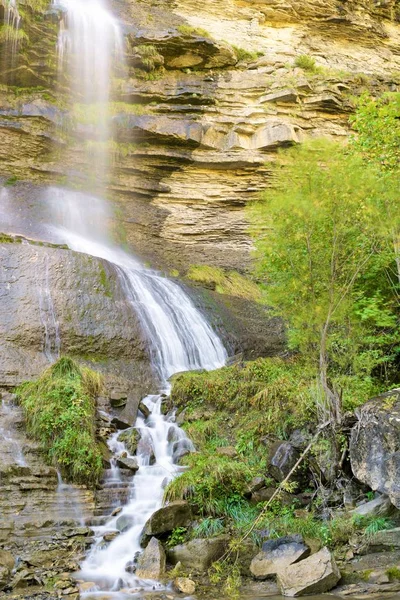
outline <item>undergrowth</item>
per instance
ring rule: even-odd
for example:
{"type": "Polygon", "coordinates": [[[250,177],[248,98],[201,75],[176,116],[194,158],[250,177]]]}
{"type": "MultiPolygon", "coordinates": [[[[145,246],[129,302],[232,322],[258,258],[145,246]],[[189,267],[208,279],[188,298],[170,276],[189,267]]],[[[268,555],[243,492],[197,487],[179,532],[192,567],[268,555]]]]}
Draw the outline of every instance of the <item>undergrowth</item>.
{"type": "Polygon", "coordinates": [[[17,388],[17,396],[25,414],[28,433],[41,444],[46,454],[48,461],[56,467],[68,481],[94,485],[98,480],[102,471],[102,457],[96,441],[95,432],[95,400],[102,388],[102,379],[99,374],[85,367],[81,367],[69,357],[63,357],[45,371],[36,381],[23,384],[17,388]]]}
{"type": "Polygon", "coordinates": [[[226,271],[218,267],[206,265],[192,265],[188,271],[187,276],[190,280],[210,287],[221,294],[225,294],[252,300],[259,300],[261,296],[260,288],[253,282],[236,271],[226,271]]]}

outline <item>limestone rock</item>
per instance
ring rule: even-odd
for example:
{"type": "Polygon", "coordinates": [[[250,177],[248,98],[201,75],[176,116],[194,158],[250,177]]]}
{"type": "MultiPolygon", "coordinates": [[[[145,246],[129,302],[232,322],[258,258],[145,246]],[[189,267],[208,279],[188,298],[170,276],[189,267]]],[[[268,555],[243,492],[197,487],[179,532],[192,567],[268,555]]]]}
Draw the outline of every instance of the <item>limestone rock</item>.
{"type": "Polygon", "coordinates": [[[189,525],[191,518],[191,509],[189,503],[185,501],[175,501],[156,511],[149,519],[146,523],[143,531],[143,535],[150,536],[158,535],[169,532],[178,527],[183,527],[189,525]]]}
{"type": "Polygon", "coordinates": [[[324,546],[320,551],[296,564],[285,567],[278,572],[277,579],[281,592],[285,596],[294,597],[325,593],[329,591],[337,584],[340,579],[340,573],[333,557],[328,549],[324,546]]]}
{"type": "Polygon", "coordinates": [[[276,575],[281,569],[290,565],[298,562],[310,555],[310,549],[304,542],[301,536],[295,535],[267,541],[263,543],[262,551],[255,556],[250,565],[250,570],[254,578],[259,580],[263,580],[272,575],[276,575]]]}
{"type": "Polygon", "coordinates": [[[206,571],[211,565],[215,561],[223,555],[226,549],[230,539],[226,536],[220,536],[215,538],[203,539],[195,539],[187,543],[175,546],[168,551],[168,560],[173,564],[181,562],[184,567],[201,572],[206,571]]]}
{"type": "Polygon", "coordinates": [[[352,429],[350,444],[350,458],[352,470],[356,478],[363,483],[367,484],[372,489],[388,496],[395,507],[400,508],[400,458],[398,450],[398,442],[400,434],[400,389],[395,389],[368,402],[357,410],[358,423],[352,429]]]}
{"type": "Polygon", "coordinates": [[[173,585],[176,590],[176,591],[181,592],[181,593],[190,595],[194,593],[196,589],[196,587],[195,583],[191,579],[184,577],[178,577],[173,581],[173,585]]]}
{"type": "Polygon", "coordinates": [[[7,566],[0,566],[0,591],[3,590],[6,586],[8,582],[11,571],[10,570],[7,566]]]}
{"type": "Polygon", "coordinates": [[[160,541],[153,537],[144,551],[139,557],[136,572],[137,577],[145,579],[160,579],[165,572],[166,564],[166,558],[164,549],[160,541]]]}
{"type": "Polygon", "coordinates": [[[358,505],[355,509],[351,511],[351,514],[364,516],[371,517],[386,517],[392,512],[394,508],[387,496],[383,495],[368,502],[358,505]]]}

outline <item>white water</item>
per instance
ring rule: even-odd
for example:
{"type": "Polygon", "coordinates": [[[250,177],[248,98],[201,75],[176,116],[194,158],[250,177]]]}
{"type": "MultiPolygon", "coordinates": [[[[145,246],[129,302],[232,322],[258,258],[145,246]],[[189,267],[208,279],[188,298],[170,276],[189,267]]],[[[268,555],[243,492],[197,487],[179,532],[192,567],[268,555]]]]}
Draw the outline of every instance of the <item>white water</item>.
{"type": "Polygon", "coordinates": [[[54,362],[60,355],[61,343],[58,320],[56,316],[54,305],[51,293],[51,285],[50,281],[48,256],[46,254],[45,261],[45,272],[44,285],[39,285],[38,295],[39,299],[39,309],[41,322],[44,330],[44,353],[49,362],[54,362]]]}
{"type": "Polygon", "coordinates": [[[3,454],[8,454],[14,463],[20,466],[28,466],[24,455],[23,450],[14,428],[14,417],[15,407],[8,401],[3,398],[0,405],[0,419],[4,427],[0,427],[0,442],[2,445],[3,454]]]}
{"type": "MultiPolygon", "coordinates": [[[[145,268],[138,260],[111,243],[108,236],[109,207],[100,198],[58,188],[50,188],[48,198],[53,225],[59,239],[77,251],[105,259],[114,265],[129,300],[137,313],[149,343],[152,362],[161,382],[161,392],[169,392],[168,378],[174,373],[187,370],[219,368],[226,362],[226,352],[219,338],[193,303],[179,286],[152,270],[145,268]]],[[[128,502],[119,515],[109,518],[105,525],[95,528],[96,542],[82,566],[80,577],[93,583],[92,590],[117,592],[122,589],[154,589],[156,582],[137,579],[131,567],[140,548],[140,535],[147,520],[162,504],[163,490],[167,482],[179,474],[181,468],[176,464],[181,452],[194,449],[184,432],[173,421],[173,416],[164,417],[161,411],[162,395],[155,395],[143,399],[151,413],[147,420],[139,416],[135,426],[141,434],[136,457],[139,469],[130,482],[128,502]],[[116,530],[118,521],[121,517],[129,519],[129,528],[108,544],[104,544],[103,535],[116,530]]],[[[122,38],[118,25],[101,0],[61,0],[65,13],[58,43],[61,72],[68,71],[73,101],[88,105],[97,104],[95,128],[95,138],[106,142],[109,136],[106,105],[110,92],[110,82],[115,62],[121,60],[122,38]]],[[[92,154],[91,168],[93,172],[100,166],[103,171],[101,180],[105,181],[108,162],[108,156],[94,159],[92,154]]],[[[121,481],[119,470],[114,459],[107,482],[110,488],[121,481]]],[[[118,433],[109,438],[109,446],[116,456],[126,449],[118,440],[118,433]]]]}
{"type": "Polygon", "coordinates": [[[56,492],[57,496],[57,508],[59,524],[62,524],[66,520],[70,520],[72,515],[74,520],[82,526],[85,524],[82,508],[80,502],[79,491],[71,485],[65,484],[59,471],[57,471],[58,484],[56,492]]]}

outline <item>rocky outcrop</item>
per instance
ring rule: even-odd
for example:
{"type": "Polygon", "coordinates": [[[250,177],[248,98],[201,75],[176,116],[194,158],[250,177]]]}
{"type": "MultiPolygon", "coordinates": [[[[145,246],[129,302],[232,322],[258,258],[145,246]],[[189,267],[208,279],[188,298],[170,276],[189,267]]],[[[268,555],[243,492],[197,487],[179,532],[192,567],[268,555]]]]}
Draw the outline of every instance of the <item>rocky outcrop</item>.
{"type": "Polygon", "coordinates": [[[282,594],[289,597],[296,597],[317,594],[321,594],[329,591],[337,584],[340,579],[340,573],[332,555],[327,548],[322,548],[320,551],[308,558],[296,564],[285,567],[280,570],[277,577],[279,586],[282,594]]]}
{"type": "Polygon", "coordinates": [[[0,296],[3,317],[0,324],[0,387],[13,386],[37,375],[60,353],[78,357],[104,372],[108,387],[123,386],[128,392],[128,403],[118,416],[134,423],[139,401],[152,384],[153,378],[151,372],[145,342],[135,313],[125,294],[115,268],[105,261],[57,247],[17,240],[0,243],[0,296]]]}
{"type": "Polygon", "coordinates": [[[184,501],[174,501],[154,512],[145,525],[143,532],[144,536],[154,536],[173,531],[175,528],[188,526],[192,517],[191,508],[188,502],[184,501]]]}
{"type": "Polygon", "coordinates": [[[396,508],[400,508],[399,474],[400,470],[399,445],[400,433],[400,390],[396,389],[369,401],[357,410],[358,423],[353,427],[350,442],[350,457],[352,470],[356,478],[363,483],[367,484],[371,489],[387,495],[396,508]]]}

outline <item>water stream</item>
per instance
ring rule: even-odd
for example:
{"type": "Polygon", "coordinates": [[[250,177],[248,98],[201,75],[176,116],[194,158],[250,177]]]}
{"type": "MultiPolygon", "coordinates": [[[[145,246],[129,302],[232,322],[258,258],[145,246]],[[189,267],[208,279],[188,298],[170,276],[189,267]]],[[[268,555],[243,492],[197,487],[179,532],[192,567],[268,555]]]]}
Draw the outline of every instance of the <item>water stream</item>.
{"type": "MultiPolygon", "coordinates": [[[[140,435],[135,458],[139,468],[129,482],[129,499],[119,514],[105,519],[105,524],[95,528],[96,541],[81,568],[80,578],[93,583],[90,593],[106,591],[119,594],[124,590],[150,590],[159,585],[155,582],[142,580],[135,576],[134,561],[137,553],[141,552],[140,535],[147,520],[162,504],[163,490],[167,482],[179,474],[181,468],[176,463],[182,452],[194,449],[184,433],[173,421],[173,415],[163,416],[161,407],[163,395],[169,392],[168,377],[177,372],[196,369],[214,369],[222,366],[226,359],[226,352],[219,338],[199,311],[180,286],[155,271],[145,268],[136,258],[120,249],[110,241],[108,226],[111,211],[107,203],[99,196],[107,178],[108,153],[106,143],[100,143],[100,155],[86,155],[90,173],[102,172],[91,185],[97,195],[90,195],[60,188],[49,188],[48,203],[52,226],[58,239],[76,251],[105,259],[114,265],[126,294],[140,320],[150,348],[151,361],[160,382],[160,394],[146,397],[144,401],[150,412],[147,419],[140,415],[135,425],[140,435]],[[104,543],[104,533],[118,534],[110,543],[104,543]],[[120,534],[118,521],[122,517],[127,525],[120,534]]],[[[71,102],[83,104],[84,110],[91,111],[92,134],[99,142],[107,142],[109,135],[107,120],[107,105],[110,95],[111,78],[122,61],[122,37],[118,24],[102,0],[62,0],[61,5],[64,13],[58,42],[60,77],[70,81],[71,102]]],[[[116,461],[112,459],[105,483],[111,489],[122,482],[116,461]]],[[[115,456],[127,450],[119,440],[118,433],[111,436],[108,443],[115,456]]]]}

